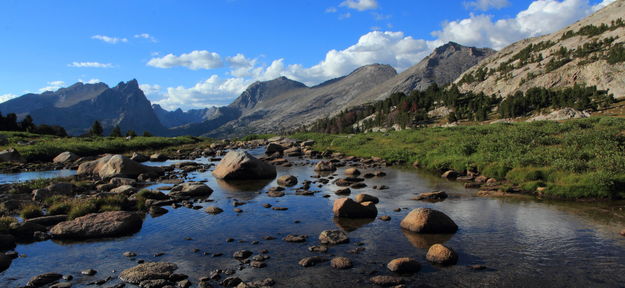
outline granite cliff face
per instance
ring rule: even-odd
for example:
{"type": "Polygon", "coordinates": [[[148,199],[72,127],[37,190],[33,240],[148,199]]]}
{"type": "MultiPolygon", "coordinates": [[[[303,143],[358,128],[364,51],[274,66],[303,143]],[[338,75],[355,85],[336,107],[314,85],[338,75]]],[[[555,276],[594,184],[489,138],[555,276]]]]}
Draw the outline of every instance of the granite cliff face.
{"type": "Polygon", "coordinates": [[[105,129],[105,133],[118,124],[124,132],[131,129],[139,133],[146,131],[156,134],[163,134],[166,130],[161,124],[152,109],[151,104],[139,88],[136,80],[131,80],[126,83],[122,82],[110,89],[105,83],[89,84],[77,83],[69,87],[60,89],[54,92],[50,91],[39,94],[27,94],[0,104],[0,110],[3,114],[15,113],[19,116],[31,115],[37,124],[61,125],[70,135],[79,135],[87,132],[95,120],[99,120],[105,129]]]}
{"type": "Polygon", "coordinates": [[[503,49],[467,71],[455,81],[462,91],[484,92],[488,95],[494,94],[504,98],[517,91],[524,91],[533,87],[555,88],[570,87],[576,84],[584,84],[588,86],[596,86],[600,89],[608,90],[617,98],[625,98],[625,62],[613,62],[625,54],[625,39],[625,0],[618,0],[593,14],[557,32],[539,37],[522,40],[503,49]]]}

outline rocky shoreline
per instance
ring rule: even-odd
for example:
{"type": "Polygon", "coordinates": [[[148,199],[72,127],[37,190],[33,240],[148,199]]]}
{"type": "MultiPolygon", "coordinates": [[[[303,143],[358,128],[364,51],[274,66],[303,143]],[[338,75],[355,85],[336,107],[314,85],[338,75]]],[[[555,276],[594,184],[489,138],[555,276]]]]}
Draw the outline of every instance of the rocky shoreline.
{"type": "MultiPolygon", "coordinates": [[[[336,218],[378,218],[383,221],[391,220],[387,214],[379,216],[376,207],[380,200],[374,196],[362,193],[349,197],[353,191],[367,187],[367,179],[386,176],[383,169],[392,164],[375,157],[363,159],[329,151],[314,151],[314,142],[280,138],[265,140],[214,143],[209,147],[177,153],[177,159],[194,159],[201,156],[210,158],[210,164],[185,161],[166,166],[157,167],[141,165],[145,161],[164,161],[170,157],[158,153],[148,156],[136,153],[130,157],[119,155],[105,155],[97,159],[80,157],[65,153],[55,165],[69,165],[77,169],[77,175],[30,191],[23,185],[2,185],[1,202],[6,226],[0,233],[0,249],[8,252],[0,255],[0,270],[6,270],[19,254],[13,251],[17,244],[52,239],[56,241],[79,241],[89,239],[102,239],[133,234],[140,230],[146,213],[157,216],[167,212],[166,206],[202,209],[201,203],[208,203],[213,190],[203,182],[185,182],[189,173],[211,171],[216,178],[231,181],[255,179],[273,179],[277,176],[275,166],[314,165],[314,181],[301,181],[292,175],[283,175],[276,180],[278,185],[263,192],[270,197],[285,197],[284,188],[293,187],[298,195],[315,195],[315,189],[331,183],[339,187],[334,193],[348,197],[335,199],[332,211],[336,218]],[[257,158],[239,149],[252,149],[265,146],[265,156],[257,158]],[[38,213],[24,214],[24,207],[39,207],[38,213]],[[168,184],[155,190],[142,189],[155,183],[168,184]],[[23,221],[6,221],[21,211],[23,221]],[[95,206],[79,213],[80,205],[95,206]],[[66,203],[72,207],[65,211],[57,208],[66,203]],[[336,177],[337,169],[342,169],[345,177],[336,177]],[[303,162],[293,162],[288,159],[309,159],[303,162]],[[375,171],[365,173],[360,170],[375,171]]],[[[177,264],[165,262],[146,262],[136,258],[136,252],[128,251],[123,255],[137,261],[137,266],[122,271],[119,275],[121,281],[143,287],[213,287],[218,284],[227,287],[269,287],[276,282],[270,278],[253,282],[246,282],[236,276],[236,272],[225,268],[214,271],[199,279],[188,279],[188,275],[176,274],[177,264]]],[[[455,233],[459,228],[450,217],[437,210],[418,208],[408,213],[397,228],[414,233],[455,233]]],[[[401,257],[389,261],[386,268],[393,274],[371,276],[368,282],[380,286],[406,287],[401,275],[415,273],[420,270],[420,259],[401,257]]],[[[479,191],[497,191],[500,183],[477,174],[463,175],[453,171],[445,171],[443,178],[464,182],[467,188],[483,188],[479,191]]],[[[327,251],[328,247],[347,243],[351,240],[343,230],[326,230],[319,233],[319,244],[307,248],[315,253],[327,251]]],[[[425,261],[438,265],[455,265],[459,257],[451,247],[437,244],[429,247],[425,261]]],[[[32,277],[26,287],[71,287],[72,275],[48,273],[32,277]]],[[[232,257],[240,262],[241,267],[262,269],[271,255],[266,249],[257,254],[248,250],[236,251],[232,257]]],[[[329,265],[336,269],[349,269],[353,264],[348,257],[327,257],[322,255],[306,257],[299,261],[299,266],[329,265]]],[[[444,201],[448,196],[443,190],[418,195],[413,199],[420,201],[444,201]]],[[[308,235],[291,234],[284,237],[282,241],[299,243],[308,241],[308,235]]],[[[226,207],[207,206],[204,212],[216,215],[222,213],[226,207]]],[[[239,206],[247,203],[235,200],[233,210],[238,213],[244,212],[239,206]]],[[[289,208],[263,204],[278,213],[289,208]]],[[[96,274],[97,271],[86,269],[83,274],[96,274]]],[[[385,186],[373,186],[378,190],[390,189],[385,186]]],[[[470,269],[481,270],[486,268],[478,265],[470,269]]],[[[113,279],[102,279],[99,286],[113,279]]],[[[123,287],[123,283],[111,287],[123,287]]],[[[275,237],[267,236],[266,241],[275,237]]]]}

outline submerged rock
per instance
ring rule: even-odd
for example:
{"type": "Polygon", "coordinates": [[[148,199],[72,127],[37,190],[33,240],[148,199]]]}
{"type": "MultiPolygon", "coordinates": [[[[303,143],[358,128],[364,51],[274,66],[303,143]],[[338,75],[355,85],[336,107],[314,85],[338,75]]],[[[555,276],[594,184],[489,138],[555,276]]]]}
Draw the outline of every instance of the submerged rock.
{"type": "Polygon", "coordinates": [[[352,262],[349,258],[345,257],[336,257],[331,260],[331,267],[338,269],[348,269],[352,267],[353,266],[352,262]]]}
{"type": "Polygon", "coordinates": [[[347,243],[349,242],[349,239],[346,233],[340,230],[325,230],[320,233],[319,237],[320,243],[325,244],[330,244],[334,245],[338,244],[347,243]]]}
{"type": "Polygon", "coordinates": [[[212,194],[213,190],[208,186],[202,183],[190,182],[192,183],[185,183],[174,186],[171,190],[169,194],[171,196],[196,197],[208,196],[212,194]]]}
{"type": "Polygon", "coordinates": [[[295,176],[291,175],[286,175],[279,177],[277,180],[277,184],[283,186],[288,186],[288,187],[296,185],[298,182],[297,178],[295,176]]]}
{"type": "Polygon", "coordinates": [[[429,200],[443,200],[447,198],[448,198],[448,196],[446,192],[442,191],[433,191],[435,192],[430,192],[422,193],[412,198],[412,200],[422,201],[429,200]]]}
{"type": "Polygon", "coordinates": [[[272,165],[266,163],[243,151],[229,151],[216,167],[212,174],[217,178],[225,180],[239,180],[262,179],[271,179],[276,177],[276,168],[272,165]]]}
{"type": "Polygon", "coordinates": [[[380,276],[375,276],[370,278],[370,280],[373,284],[381,286],[393,286],[400,285],[404,283],[404,281],[402,278],[394,276],[378,275],[380,276]]]}
{"type": "Polygon", "coordinates": [[[46,274],[42,274],[32,277],[27,284],[27,287],[41,287],[48,284],[55,282],[62,278],[62,275],[57,273],[44,273],[46,274]]]}
{"type": "Polygon", "coordinates": [[[130,234],[139,231],[142,225],[142,219],[138,214],[124,211],[108,211],[110,212],[95,213],[80,217],[70,221],[64,221],[54,226],[50,231],[54,238],[69,239],[79,239],[96,238],[118,236],[130,234]]]}
{"type": "Polygon", "coordinates": [[[421,233],[455,233],[459,227],[447,215],[439,211],[427,208],[418,208],[413,210],[401,221],[400,226],[403,228],[412,232],[421,233]]]}
{"type": "Polygon", "coordinates": [[[326,257],[322,256],[310,256],[312,257],[307,257],[300,260],[298,263],[300,266],[307,267],[315,266],[317,264],[329,261],[330,260],[326,257]]]}
{"type": "Polygon", "coordinates": [[[390,271],[402,274],[411,273],[415,273],[419,271],[421,267],[420,263],[415,260],[415,259],[405,257],[403,258],[397,258],[390,261],[387,265],[387,267],[390,271]]]}

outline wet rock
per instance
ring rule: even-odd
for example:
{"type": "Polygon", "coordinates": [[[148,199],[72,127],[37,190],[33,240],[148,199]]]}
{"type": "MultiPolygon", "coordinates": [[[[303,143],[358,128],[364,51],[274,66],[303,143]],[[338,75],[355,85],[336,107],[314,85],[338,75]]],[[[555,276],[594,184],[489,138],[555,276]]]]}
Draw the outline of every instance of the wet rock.
{"type": "Polygon", "coordinates": [[[456,253],[452,249],[445,246],[441,244],[433,244],[429,249],[426,256],[427,260],[435,264],[444,265],[453,265],[457,263],[458,257],[456,253]]]}
{"type": "Polygon", "coordinates": [[[139,284],[143,281],[148,280],[164,279],[168,279],[173,273],[178,268],[176,264],[172,263],[164,262],[147,262],[127,269],[121,272],[119,277],[122,281],[133,284],[139,284]]]}
{"type": "Polygon", "coordinates": [[[354,218],[375,218],[377,215],[377,209],[374,203],[370,202],[358,203],[349,198],[343,198],[341,199],[335,199],[333,207],[333,212],[335,217],[354,218]]]}
{"type": "Polygon", "coordinates": [[[406,258],[399,258],[391,260],[387,265],[387,267],[390,271],[402,274],[416,273],[420,270],[421,266],[415,259],[404,257],[406,258]]]}
{"type": "Polygon", "coordinates": [[[50,231],[54,238],[69,239],[77,239],[96,238],[117,236],[130,234],[139,230],[142,225],[142,220],[140,216],[134,213],[123,211],[108,211],[110,212],[95,213],[80,217],[70,221],[64,221],[54,226],[50,231]]]}
{"type": "Polygon", "coordinates": [[[57,195],[72,196],[74,193],[76,189],[75,185],[71,183],[64,182],[60,182],[58,183],[54,183],[47,186],[46,189],[50,191],[53,195],[57,195]]]}
{"type": "Polygon", "coordinates": [[[280,211],[285,211],[289,209],[286,207],[279,207],[275,206],[271,208],[273,209],[271,210],[280,211]]]}
{"type": "Polygon", "coordinates": [[[314,246],[308,247],[308,250],[311,252],[315,252],[324,253],[328,251],[328,247],[323,245],[319,246],[314,246]]]}
{"type": "Polygon", "coordinates": [[[137,192],[136,188],[130,185],[123,185],[116,188],[111,189],[110,192],[113,193],[127,195],[131,195],[137,192]]]}
{"type": "Polygon", "coordinates": [[[296,243],[305,242],[307,238],[307,236],[305,235],[300,235],[290,234],[283,238],[283,240],[287,242],[296,243]]]}
{"type": "Polygon", "coordinates": [[[154,217],[163,215],[169,212],[168,210],[159,206],[151,206],[149,209],[149,214],[153,216],[154,217]]]}
{"type": "Polygon", "coordinates": [[[277,153],[282,154],[285,149],[286,148],[281,145],[276,143],[269,143],[266,148],[265,153],[267,155],[272,155],[275,153],[277,153]]]}
{"type": "Polygon", "coordinates": [[[256,268],[263,268],[267,266],[266,263],[259,261],[251,261],[250,264],[251,267],[256,268]]]}
{"type": "Polygon", "coordinates": [[[23,159],[19,152],[13,148],[11,148],[11,149],[0,151],[0,162],[23,162],[23,159]]]}
{"type": "Polygon", "coordinates": [[[381,216],[377,219],[379,219],[383,221],[390,221],[391,219],[391,217],[387,215],[383,215],[385,216],[381,216]]]}
{"type": "Polygon", "coordinates": [[[241,283],[242,281],[240,278],[236,277],[228,277],[221,282],[221,285],[227,287],[235,287],[241,283]]]}
{"type": "Polygon", "coordinates": [[[73,162],[79,159],[81,157],[76,154],[72,152],[68,151],[66,151],[59,154],[54,158],[52,162],[55,163],[68,163],[73,162]]]}
{"type": "Polygon", "coordinates": [[[368,202],[372,202],[375,204],[379,203],[379,199],[376,197],[368,194],[362,193],[355,196],[355,201],[358,203],[368,202]]]}
{"type": "Polygon", "coordinates": [[[621,230],[620,234],[621,236],[625,236],[625,229],[621,230]]]}
{"type": "Polygon", "coordinates": [[[150,155],[150,161],[157,162],[163,162],[169,159],[168,158],[166,155],[160,153],[157,153],[150,155]]]}
{"type": "Polygon", "coordinates": [[[479,184],[483,184],[487,182],[488,178],[489,177],[483,176],[478,176],[474,179],[474,183],[475,182],[479,184]]]}
{"type": "Polygon", "coordinates": [[[336,167],[335,166],[332,162],[328,161],[319,161],[314,167],[314,171],[321,172],[331,172],[336,171],[336,167]]]}
{"type": "MultiPolygon", "coordinates": [[[[68,288],[72,287],[72,283],[70,282],[59,282],[61,283],[56,283],[48,287],[51,288],[68,288]]],[[[109,288],[118,288],[113,286],[109,288]]]]}
{"type": "Polygon", "coordinates": [[[210,206],[206,208],[205,207],[204,211],[210,214],[218,214],[224,212],[224,210],[218,207],[214,206],[210,206]]]}
{"type": "Polygon", "coordinates": [[[307,267],[315,266],[317,264],[329,261],[330,260],[326,257],[320,256],[310,256],[312,257],[307,257],[300,260],[298,263],[300,266],[307,267]]]}
{"type": "Polygon", "coordinates": [[[115,177],[110,179],[109,184],[112,184],[118,186],[127,185],[134,186],[137,184],[137,180],[131,178],[115,177]]]}
{"type": "Polygon", "coordinates": [[[413,210],[401,221],[400,226],[409,231],[419,233],[455,233],[459,227],[445,214],[439,211],[427,208],[418,208],[413,210]]]}
{"type": "Polygon", "coordinates": [[[346,168],[344,172],[346,175],[357,176],[361,174],[360,170],[359,170],[356,168],[346,168]]]}
{"type": "Polygon", "coordinates": [[[235,252],[234,251],[233,258],[234,258],[238,260],[241,260],[249,258],[254,253],[248,250],[240,250],[235,252]]]}
{"type": "Polygon", "coordinates": [[[123,253],[123,256],[128,257],[135,257],[138,255],[134,252],[130,251],[127,251],[123,253]]]}
{"type": "Polygon", "coordinates": [[[144,174],[156,176],[162,174],[163,170],[158,167],[145,166],[122,155],[110,155],[110,154],[96,160],[83,163],[78,167],[77,175],[95,175],[101,178],[120,177],[126,177],[135,178],[142,174],[144,174]]]}
{"type": "Polygon", "coordinates": [[[288,187],[296,185],[298,182],[297,178],[295,176],[291,175],[286,175],[279,177],[277,180],[277,184],[282,186],[286,186],[288,187]]]}
{"type": "Polygon", "coordinates": [[[461,175],[457,172],[453,170],[449,170],[445,172],[440,176],[443,178],[453,180],[460,176],[461,175]]]}
{"type": "Polygon", "coordinates": [[[36,232],[46,232],[47,228],[42,225],[30,222],[23,222],[19,223],[10,223],[10,233],[15,236],[17,241],[29,241],[34,240],[34,236],[36,232]]]}
{"type": "Polygon", "coordinates": [[[285,196],[285,192],[276,190],[271,190],[267,192],[267,196],[270,197],[275,197],[273,198],[281,197],[285,196]]]}
{"type": "Polygon", "coordinates": [[[351,190],[348,188],[342,188],[344,189],[340,189],[335,192],[336,195],[346,196],[351,194],[351,190]]]}
{"type": "Polygon", "coordinates": [[[12,262],[12,258],[1,253],[0,254],[0,272],[4,271],[9,268],[12,262]]]}
{"type": "Polygon", "coordinates": [[[442,191],[433,191],[435,192],[430,192],[422,193],[410,199],[419,201],[430,200],[442,200],[448,198],[448,196],[446,192],[442,191]]]}
{"type": "Polygon", "coordinates": [[[134,152],[130,158],[132,160],[138,162],[145,162],[150,160],[150,157],[147,156],[139,153],[134,152]]]}
{"type": "Polygon", "coordinates": [[[361,189],[367,187],[367,185],[365,183],[361,182],[359,183],[354,183],[350,185],[350,188],[355,189],[361,189]]]}
{"type": "Polygon", "coordinates": [[[92,276],[96,274],[97,272],[96,270],[92,269],[85,269],[87,270],[82,270],[81,273],[83,275],[92,276]]]}
{"type": "Polygon", "coordinates": [[[183,279],[185,280],[178,281],[176,286],[180,288],[187,288],[192,286],[192,283],[187,279],[183,279]]]}
{"type": "Polygon", "coordinates": [[[211,195],[213,191],[210,187],[202,183],[194,182],[190,182],[188,183],[184,183],[174,186],[171,190],[169,194],[170,196],[191,197],[202,197],[211,195]]]}
{"type": "Polygon", "coordinates": [[[238,180],[261,179],[270,179],[276,177],[276,168],[272,165],[266,163],[258,159],[243,151],[229,151],[226,155],[218,164],[212,174],[217,178],[225,180],[238,180]]]}
{"type": "Polygon", "coordinates": [[[139,287],[144,288],[158,288],[173,287],[174,283],[168,280],[164,279],[151,279],[147,280],[144,280],[139,283],[139,287]]]}
{"type": "Polygon", "coordinates": [[[336,257],[332,259],[330,264],[331,266],[332,267],[338,269],[348,269],[353,267],[352,261],[349,258],[345,257],[336,257]]]}
{"type": "Polygon", "coordinates": [[[54,215],[50,216],[43,216],[29,219],[24,222],[31,223],[32,223],[44,226],[52,226],[67,220],[67,215],[54,215]]]}
{"type": "Polygon", "coordinates": [[[16,247],[16,240],[14,236],[10,234],[0,234],[0,251],[10,250],[16,247]]]}
{"type": "Polygon", "coordinates": [[[346,233],[340,230],[325,230],[320,233],[319,238],[320,243],[325,244],[329,244],[333,245],[347,243],[349,242],[349,239],[346,233]]]}
{"type": "Polygon", "coordinates": [[[27,284],[27,286],[32,287],[41,287],[59,280],[62,278],[62,275],[57,273],[44,273],[46,274],[42,274],[32,277],[27,284]]]}
{"type": "Polygon", "coordinates": [[[478,270],[483,270],[487,269],[487,267],[483,265],[477,264],[473,264],[475,265],[468,265],[467,267],[473,270],[480,271],[478,270]]]}
{"type": "Polygon", "coordinates": [[[404,281],[401,277],[392,276],[378,275],[380,276],[375,276],[370,278],[370,280],[373,284],[385,287],[392,286],[400,285],[404,283],[404,281]]]}

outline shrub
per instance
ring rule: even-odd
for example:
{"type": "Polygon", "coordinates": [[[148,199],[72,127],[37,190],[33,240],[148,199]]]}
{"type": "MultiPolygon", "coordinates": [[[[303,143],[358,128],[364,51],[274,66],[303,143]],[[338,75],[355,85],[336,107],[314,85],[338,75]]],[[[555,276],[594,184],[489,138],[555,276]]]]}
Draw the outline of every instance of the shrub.
{"type": "Polygon", "coordinates": [[[47,210],[48,214],[51,215],[59,215],[68,214],[70,211],[72,207],[72,203],[69,201],[58,201],[51,205],[47,210]]]}
{"type": "Polygon", "coordinates": [[[40,207],[32,204],[31,204],[24,206],[20,211],[20,215],[23,219],[27,219],[39,217],[43,216],[43,213],[40,207]]]}
{"type": "Polygon", "coordinates": [[[3,216],[1,217],[0,218],[0,232],[7,232],[10,230],[10,226],[12,223],[16,223],[19,221],[14,217],[7,216],[3,216]]]}
{"type": "Polygon", "coordinates": [[[71,220],[88,214],[97,212],[97,208],[94,202],[93,201],[85,200],[76,200],[72,202],[70,211],[68,213],[68,218],[71,220]]]}

